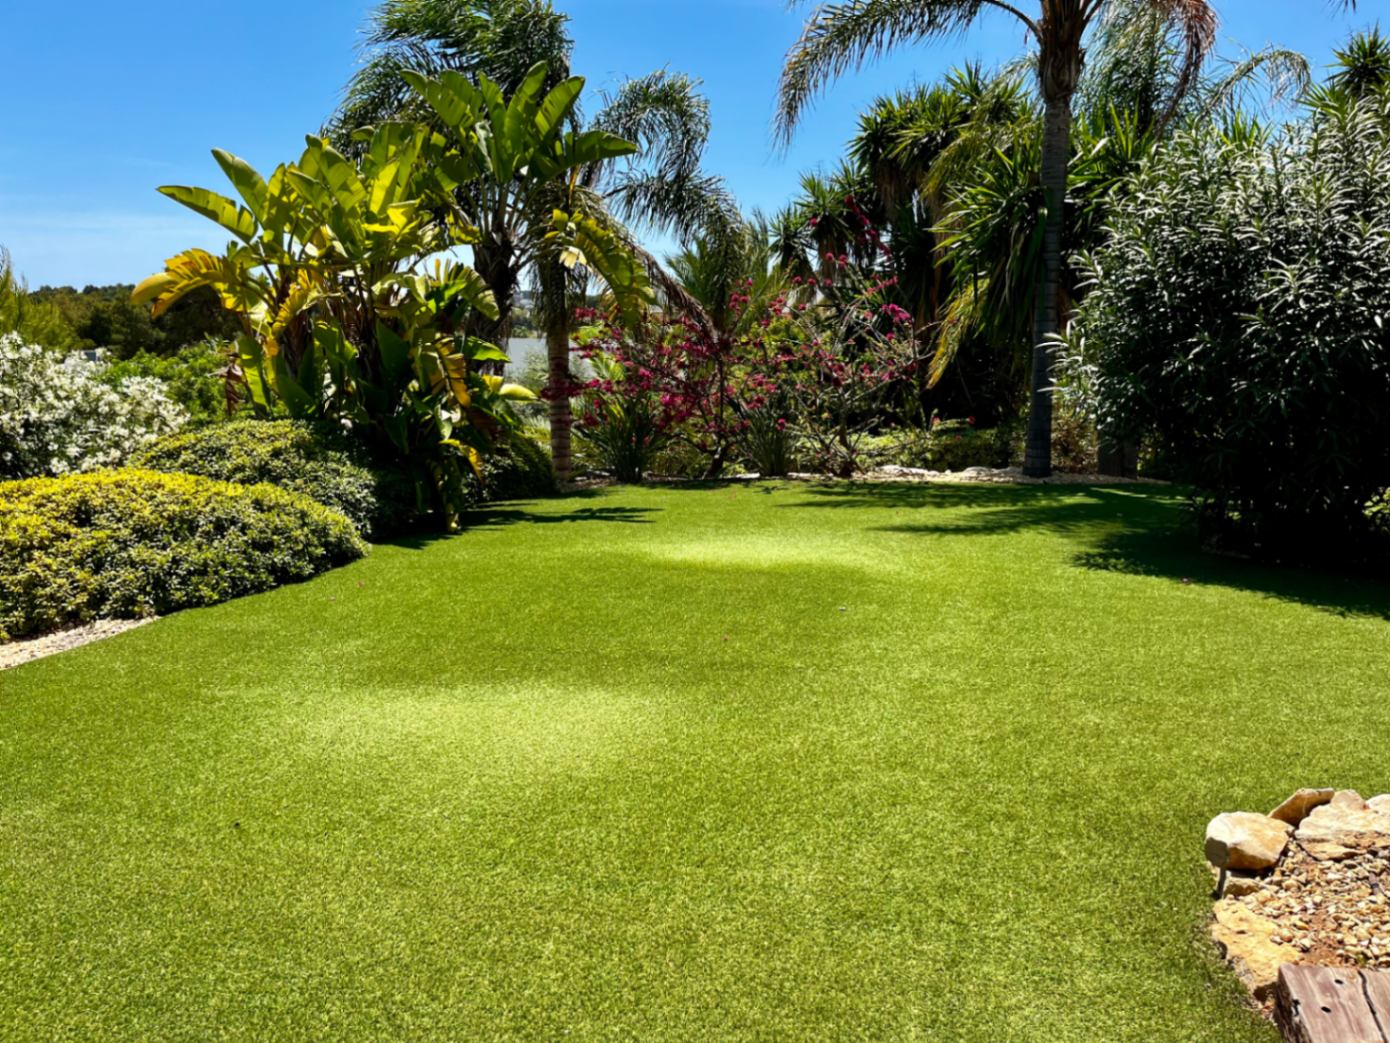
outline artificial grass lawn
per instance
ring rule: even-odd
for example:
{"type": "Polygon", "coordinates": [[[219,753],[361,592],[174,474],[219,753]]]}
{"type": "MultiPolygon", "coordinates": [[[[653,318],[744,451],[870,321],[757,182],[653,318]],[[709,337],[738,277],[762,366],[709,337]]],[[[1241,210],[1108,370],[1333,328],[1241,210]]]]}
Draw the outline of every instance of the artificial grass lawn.
{"type": "Polygon", "coordinates": [[[375,548],[369,559],[308,584],[170,618],[112,640],[0,674],[0,1036],[7,1039],[850,1038],[949,1040],[1275,1040],[1212,958],[1202,932],[1211,881],[1200,860],[1203,823],[1220,809],[1267,809],[1300,784],[1390,790],[1390,589],[1206,557],[1195,552],[1175,493],[1138,487],[766,486],[622,490],[490,510],[459,538],[375,548]]]}

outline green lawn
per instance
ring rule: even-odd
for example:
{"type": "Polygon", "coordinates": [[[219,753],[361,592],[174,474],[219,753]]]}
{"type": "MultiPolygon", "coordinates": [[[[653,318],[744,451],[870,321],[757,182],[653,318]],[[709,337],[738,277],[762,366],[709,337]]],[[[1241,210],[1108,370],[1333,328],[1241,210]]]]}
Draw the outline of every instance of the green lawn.
{"type": "Polygon", "coordinates": [[[1248,1012],[1202,935],[1210,879],[1201,862],[1203,823],[1218,810],[1268,808],[1301,784],[1390,791],[1390,588],[1204,557],[1193,550],[1175,494],[1136,487],[784,486],[623,490],[488,511],[461,537],[375,548],[369,559],[305,585],[169,618],[113,640],[0,674],[0,1039],[805,1039],[1271,1041],[1277,1036],[1248,1012]]]}

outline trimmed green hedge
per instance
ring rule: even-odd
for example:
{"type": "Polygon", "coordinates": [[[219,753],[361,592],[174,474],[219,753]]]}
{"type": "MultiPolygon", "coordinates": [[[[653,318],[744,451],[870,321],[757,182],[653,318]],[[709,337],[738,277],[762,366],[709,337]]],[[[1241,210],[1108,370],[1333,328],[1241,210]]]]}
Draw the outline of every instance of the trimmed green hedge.
{"type": "Polygon", "coordinates": [[[132,466],[170,473],[184,473],[249,485],[264,482],[304,495],[347,516],[364,536],[381,536],[403,526],[408,509],[401,505],[414,499],[407,480],[376,472],[365,465],[360,452],[339,433],[298,420],[268,421],[248,420],[215,425],[166,437],[133,457],[132,466]]]}
{"type": "Polygon", "coordinates": [[[0,639],[14,638],[109,617],[132,618],[214,603],[307,578],[362,556],[368,549],[346,517],[304,496],[266,485],[245,486],[193,476],[124,469],[94,473],[0,483],[0,639]]]}

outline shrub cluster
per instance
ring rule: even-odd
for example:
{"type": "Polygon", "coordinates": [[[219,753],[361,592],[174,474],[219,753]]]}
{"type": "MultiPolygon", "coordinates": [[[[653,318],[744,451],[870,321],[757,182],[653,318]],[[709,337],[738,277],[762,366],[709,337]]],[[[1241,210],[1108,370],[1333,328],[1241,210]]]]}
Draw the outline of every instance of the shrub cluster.
{"type": "Polygon", "coordinates": [[[409,495],[408,482],[366,467],[361,451],[339,432],[303,421],[266,421],[246,420],[215,425],[166,437],[135,455],[132,465],[161,472],[190,474],[248,485],[268,483],[306,496],[346,516],[364,536],[382,536],[402,526],[409,505],[401,502],[409,495]]]}
{"type": "Polygon", "coordinates": [[[487,500],[504,500],[529,498],[553,495],[557,488],[549,451],[524,433],[519,433],[496,447],[495,451],[483,458],[482,499],[487,500]]]}
{"type": "Polygon", "coordinates": [[[0,638],[12,638],[104,617],[137,617],[218,602],[300,580],[360,557],[367,549],[346,517],[307,498],[269,485],[244,486],[193,476],[124,469],[105,472],[0,483],[0,638]]]}
{"type": "MultiPolygon", "coordinates": [[[[166,395],[188,412],[190,425],[203,425],[224,420],[228,417],[228,382],[224,372],[229,362],[229,350],[226,344],[210,339],[184,346],[173,355],[164,355],[142,350],[107,365],[101,375],[103,382],[115,387],[129,377],[149,377],[162,380],[166,395]]],[[[233,409],[241,404],[233,400],[233,409]]]]}
{"type": "Polygon", "coordinates": [[[129,376],[110,386],[102,380],[103,367],[78,355],[65,356],[11,335],[0,336],[0,479],[58,475],[120,465],[130,453],[185,424],[188,413],[169,399],[160,380],[150,377],[129,376]]]}
{"type": "Polygon", "coordinates": [[[1145,436],[1198,487],[1207,536],[1248,549],[1302,556],[1369,549],[1375,533],[1365,508],[1390,482],[1390,279],[1390,96],[1328,105],[1307,129],[1274,141],[1199,131],[1180,136],[1144,172],[1115,214],[1110,243],[1086,263],[1095,287],[1082,304],[1071,347],[1075,386],[1087,389],[1102,427],[1121,435],[1145,436]]]}

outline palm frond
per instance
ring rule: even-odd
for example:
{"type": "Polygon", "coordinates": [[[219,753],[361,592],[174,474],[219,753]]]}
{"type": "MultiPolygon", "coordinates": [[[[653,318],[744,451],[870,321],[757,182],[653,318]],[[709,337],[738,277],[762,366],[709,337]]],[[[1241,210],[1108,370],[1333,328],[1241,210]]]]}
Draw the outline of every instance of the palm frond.
{"type": "Polygon", "coordinates": [[[550,87],[567,77],[572,44],[567,28],[568,17],[555,11],[550,0],[385,0],[371,13],[363,38],[363,64],[346,85],[338,108],[324,125],[324,133],[338,148],[346,148],[356,130],[396,118],[426,118],[426,114],[400,76],[407,69],[434,78],[451,69],[473,79],[484,74],[510,95],[539,61],[550,67],[550,87]]]}
{"type": "Polygon", "coordinates": [[[700,92],[700,82],[686,75],[660,70],[643,77],[628,80],[614,93],[606,97],[604,106],[595,119],[595,126],[637,144],[644,162],[663,178],[673,181],[694,174],[698,169],[711,129],[708,100],[700,92]]]}
{"type": "Polygon", "coordinates": [[[817,6],[785,59],[779,85],[775,129],[777,139],[785,145],[816,96],[832,81],[859,68],[901,44],[943,37],[964,31],[976,18],[987,0],[846,0],[817,6]]]}

